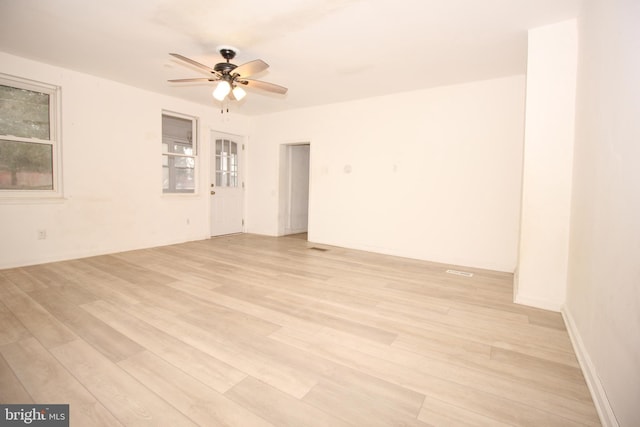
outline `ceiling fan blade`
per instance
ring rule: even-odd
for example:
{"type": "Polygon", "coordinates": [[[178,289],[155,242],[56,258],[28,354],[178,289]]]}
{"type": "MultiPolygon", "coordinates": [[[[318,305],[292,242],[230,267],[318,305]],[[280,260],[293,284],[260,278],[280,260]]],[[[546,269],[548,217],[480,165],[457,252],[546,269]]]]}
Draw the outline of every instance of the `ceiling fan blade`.
{"type": "Polygon", "coordinates": [[[181,60],[199,68],[211,73],[218,75],[219,73],[212,68],[186,57],[179,54],[174,53],[170,53],[170,55],[181,60]]]}
{"type": "Polygon", "coordinates": [[[236,67],[231,73],[237,74],[243,77],[253,75],[266,70],[269,66],[267,63],[259,59],[258,60],[254,60],[236,67]]]}
{"type": "Polygon", "coordinates": [[[243,79],[238,82],[249,87],[267,91],[280,94],[285,94],[289,90],[285,87],[274,84],[258,80],[247,79],[243,79]]]}
{"type": "Polygon", "coordinates": [[[213,82],[218,80],[219,79],[207,78],[187,78],[183,79],[172,79],[167,81],[177,83],[182,82],[213,82]]]}

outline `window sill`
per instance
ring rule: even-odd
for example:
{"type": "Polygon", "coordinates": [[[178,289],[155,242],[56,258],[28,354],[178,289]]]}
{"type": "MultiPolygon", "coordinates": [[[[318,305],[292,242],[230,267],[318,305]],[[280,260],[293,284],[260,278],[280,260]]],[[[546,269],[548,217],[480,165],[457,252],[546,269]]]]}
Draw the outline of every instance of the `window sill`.
{"type": "Polygon", "coordinates": [[[186,198],[195,197],[193,198],[200,196],[200,193],[197,192],[193,193],[166,193],[162,192],[162,197],[173,198],[186,198]]]}

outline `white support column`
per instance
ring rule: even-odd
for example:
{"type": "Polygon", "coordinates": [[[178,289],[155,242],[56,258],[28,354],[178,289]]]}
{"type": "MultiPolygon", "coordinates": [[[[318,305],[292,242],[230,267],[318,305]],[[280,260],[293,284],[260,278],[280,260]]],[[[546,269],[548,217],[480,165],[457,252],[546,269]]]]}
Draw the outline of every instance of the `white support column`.
{"type": "Polygon", "coordinates": [[[561,309],[565,301],[566,293],[574,137],[577,57],[577,24],[576,19],[534,29],[529,31],[523,176],[519,254],[518,265],[515,278],[515,302],[557,311],[561,309]]]}

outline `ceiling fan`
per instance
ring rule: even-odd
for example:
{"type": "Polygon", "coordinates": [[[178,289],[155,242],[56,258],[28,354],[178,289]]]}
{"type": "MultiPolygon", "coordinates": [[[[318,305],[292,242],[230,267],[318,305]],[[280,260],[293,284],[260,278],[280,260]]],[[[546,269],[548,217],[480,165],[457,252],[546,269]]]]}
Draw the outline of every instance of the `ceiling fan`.
{"type": "Polygon", "coordinates": [[[236,50],[230,47],[222,47],[217,50],[226,61],[217,64],[212,68],[176,53],[170,53],[170,55],[211,74],[209,77],[197,78],[175,79],[167,81],[174,83],[193,82],[219,82],[213,92],[213,97],[219,101],[223,101],[227,96],[232,100],[241,100],[246,94],[242,86],[263,90],[274,93],[281,94],[286,94],[288,89],[282,86],[258,80],[247,78],[268,69],[269,65],[260,59],[254,60],[238,66],[229,62],[236,54],[236,50]]]}

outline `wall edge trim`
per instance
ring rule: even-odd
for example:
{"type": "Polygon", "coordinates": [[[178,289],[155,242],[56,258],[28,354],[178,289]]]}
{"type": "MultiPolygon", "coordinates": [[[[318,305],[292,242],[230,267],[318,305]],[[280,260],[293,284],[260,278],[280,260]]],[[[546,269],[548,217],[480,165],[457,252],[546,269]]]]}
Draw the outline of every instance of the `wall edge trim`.
{"type": "Polygon", "coordinates": [[[550,300],[527,296],[517,293],[514,298],[514,303],[556,312],[561,312],[564,304],[557,302],[550,300]]]}

